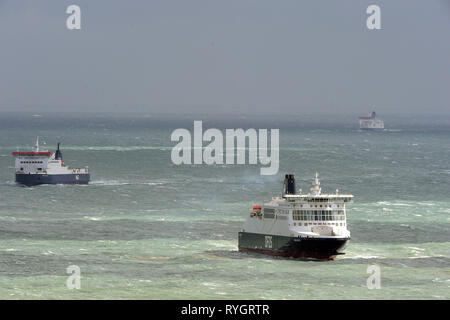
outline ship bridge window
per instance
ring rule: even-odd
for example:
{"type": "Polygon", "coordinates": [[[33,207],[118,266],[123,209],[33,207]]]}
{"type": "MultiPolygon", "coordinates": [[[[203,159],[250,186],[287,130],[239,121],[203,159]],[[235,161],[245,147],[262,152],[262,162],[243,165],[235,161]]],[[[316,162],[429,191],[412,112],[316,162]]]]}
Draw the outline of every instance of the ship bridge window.
{"type": "Polygon", "coordinates": [[[344,210],[293,210],[292,219],[295,221],[301,220],[306,221],[334,221],[345,220],[344,210]]]}
{"type": "Polygon", "coordinates": [[[344,210],[334,210],[332,211],[333,215],[333,220],[344,220],[344,210]]]}
{"type": "Polygon", "coordinates": [[[266,218],[273,219],[275,216],[275,209],[268,208],[264,208],[264,218],[266,218]]]}
{"type": "Polygon", "coordinates": [[[334,211],[328,210],[294,210],[293,213],[293,220],[319,221],[329,221],[344,220],[344,214],[343,210],[332,210],[334,211]]]}
{"type": "Polygon", "coordinates": [[[293,210],[293,220],[307,220],[307,211],[303,210],[293,210]]]}

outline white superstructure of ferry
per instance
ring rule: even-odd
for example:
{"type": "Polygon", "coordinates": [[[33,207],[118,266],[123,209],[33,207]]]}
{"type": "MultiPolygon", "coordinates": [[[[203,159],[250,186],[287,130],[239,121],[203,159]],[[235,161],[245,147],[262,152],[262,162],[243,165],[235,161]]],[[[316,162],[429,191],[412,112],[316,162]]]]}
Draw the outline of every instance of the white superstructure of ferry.
{"type": "Polygon", "coordinates": [[[374,110],[370,116],[360,116],[359,119],[360,129],[365,130],[383,130],[384,128],[384,121],[376,117],[376,113],[374,110]]]}

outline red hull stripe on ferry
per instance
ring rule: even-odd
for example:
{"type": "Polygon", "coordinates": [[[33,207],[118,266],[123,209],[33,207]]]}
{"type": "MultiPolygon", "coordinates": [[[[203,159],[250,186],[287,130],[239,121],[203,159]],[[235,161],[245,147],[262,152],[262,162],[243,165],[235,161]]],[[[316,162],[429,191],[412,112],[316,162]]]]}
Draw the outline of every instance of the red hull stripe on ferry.
{"type": "Polygon", "coordinates": [[[375,119],[375,117],[369,116],[360,116],[359,119],[375,119]]]}
{"type": "Polygon", "coordinates": [[[38,155],[38,156],[42,155],[42,156],[46,155],[48,156],[53,154],[53,152],[12,152],[12,155],[24,155],[29,156],[38,155]]]}

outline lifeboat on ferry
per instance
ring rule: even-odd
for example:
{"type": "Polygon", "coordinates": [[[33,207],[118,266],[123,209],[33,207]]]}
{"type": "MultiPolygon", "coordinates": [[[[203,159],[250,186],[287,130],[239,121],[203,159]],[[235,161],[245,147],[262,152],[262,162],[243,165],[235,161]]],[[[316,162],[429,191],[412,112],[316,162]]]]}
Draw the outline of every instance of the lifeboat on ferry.
{"type": "Polygon", "coordinates": [[[261,216],[261,208],[262,210],[261,206],[259,206],[255,205],[253,208],[253,209],[250,214],[251,217],[257,216],[261,216]]]}

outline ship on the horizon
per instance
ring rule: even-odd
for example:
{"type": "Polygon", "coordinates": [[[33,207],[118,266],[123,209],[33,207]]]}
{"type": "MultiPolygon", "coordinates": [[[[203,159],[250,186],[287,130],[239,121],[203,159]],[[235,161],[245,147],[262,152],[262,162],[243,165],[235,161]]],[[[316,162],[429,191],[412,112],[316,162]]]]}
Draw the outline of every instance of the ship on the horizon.
{"type": "Polygon", "coordinates": [[[269,202],[261,206],[254,206],[239,235],[238,245],[239,251],[246,251],[286,257],[332,260],[341,253],[350,238],[350,232],[347,228],[345,205],[353,202],[353,195],[339,194],[338,190],[333,194],[322,194],[317,172],[313,184],[308,194],[302,194],[301,188],[297,194],[295,187],[295,179],[293,174],[285,174],[284,191],[282,197],[275,197],[269,202]]]}
{"type": "Polygon", "coordinates": [[[383,120],[376,118],[376,113],[377,112],[373,111],[370,116],[361,116],[359,117],[360,129],[367,130],[383,130],[384,128],[384,124],[383,120]]]}
{"type": "Polygon", "coordinates": [[[90,179],[88,167],[82,168],[70,168],[65,164],[59,147],[61,143],[58,143],[56,152],[50,152],[47,150],[40,150],[39,145],[39,137],[37,137],[34,150],[30,152],[12,152],[12,154],[15,158],[15,180],[17,183],[29,186],[44,184],[88,184],[90,179]]]}

